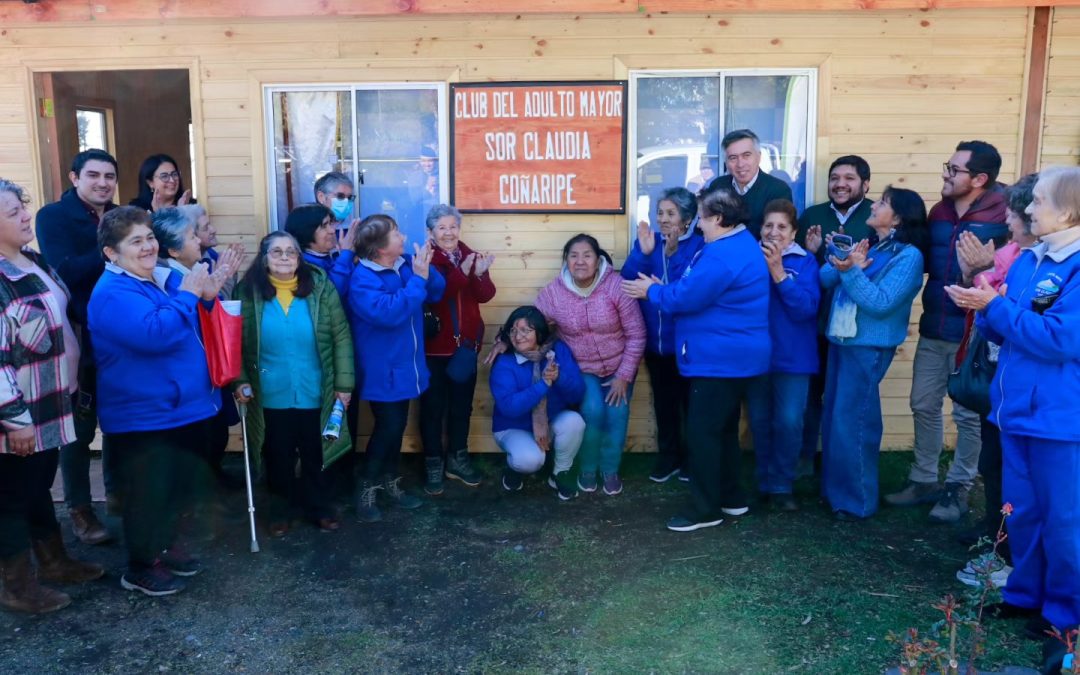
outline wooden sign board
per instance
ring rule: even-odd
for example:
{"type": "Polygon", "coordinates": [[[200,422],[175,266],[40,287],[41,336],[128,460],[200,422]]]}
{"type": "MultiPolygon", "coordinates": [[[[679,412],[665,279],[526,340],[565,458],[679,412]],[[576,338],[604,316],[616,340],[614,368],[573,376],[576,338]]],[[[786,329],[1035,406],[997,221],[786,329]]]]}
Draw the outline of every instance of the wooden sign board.
{"type": "Polygon", "coordinates": [[[489,83],[451,84],[451,193],[454,205],[463,212],[520,213],[624,213],[626,164],[626,81],[597,82],[489,83]]]}

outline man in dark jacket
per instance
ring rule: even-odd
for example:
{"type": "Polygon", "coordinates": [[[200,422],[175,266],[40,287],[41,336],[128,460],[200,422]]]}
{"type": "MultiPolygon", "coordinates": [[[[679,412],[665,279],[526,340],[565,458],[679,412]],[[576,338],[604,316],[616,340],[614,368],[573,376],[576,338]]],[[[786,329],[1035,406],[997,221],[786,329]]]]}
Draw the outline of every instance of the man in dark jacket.
{"type": "MultiPolygon", "coordinates": [[[[97,244],[97,228],[103,214],[116,206],[112,202],[117,183],[117,161],[109,154],[97,148],[81,152],[74,158],[69,176],[73,186],[62,195],[60,200],[41,208],[36,215],[36,234],[39,247],[49,264],[55,269],[70,291],[69,314],[80,335],[79,391],[73,399],[77,441],[61,448],[60,465],[74,533],[83,543],[96,544],[109,540],[110,536],[92,509],[89,481],[89,447],[94,438],[97,424],[94,395],[96,375],[89,336],[86,329],[87,307],[91,293],[105,266],[97,244]]],[[[104,471],[107,493],[113,482],[106,458],[103,452],[104,471]]]]}
{"type": "Polygon", "coordinates": [[[709,184],[707,190],[713,190],[717,185],[731,186],[743,199],[750,215],[746,225],[756,239],[760,239],[760,233],[766,204],[775,199],[785,199],[792,202],[792,190],[786,182],[760,171],[761,155],[760,140],[754,132],[748,129],[741,129],[730,132],[724,136],[721,143],[727,173],[716,178],[709,184]]]}
{"type": "Polygon", "coordinates": [[[895,507],[937,502],[929,514],[933,521],[955,523],[966,513],[968,492],[977,472],[981,444],[979,415],[954,403],[953,414],[958,433],[955,455],[946,477],[944,492],[938,482],[938,465],[943,443],[943,422],[942,409],[949,375],[955,368],[956,354],[965,332],[966,313],[952,302],[943,291],[946,286],[960,283],[961,275],[956,248],[960,232],[973,232],[984,243],[993,240],[999,248],[1007,238],[1006,201],[996,182],[1002,159],[994,146],[982,141],[966,141],[960,143],[943,169],[942,200],[930,210],[931,251],[926,261],[928,278],[922,297],[923,313],[920,322],[920,336],[914,360],[910,402],[915,424],[915,461],[910,471],[908,484],[900,491],[886,496],[885,501],[895,507]]]}

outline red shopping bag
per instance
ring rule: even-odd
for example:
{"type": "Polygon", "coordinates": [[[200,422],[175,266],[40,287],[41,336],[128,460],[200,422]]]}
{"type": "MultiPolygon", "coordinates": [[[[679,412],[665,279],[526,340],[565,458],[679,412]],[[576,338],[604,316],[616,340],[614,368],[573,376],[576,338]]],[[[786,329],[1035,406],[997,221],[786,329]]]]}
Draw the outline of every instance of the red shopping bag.
{"type": "Polygon", "coordinates": [[[220,300],[215,300],[211,310],[199,303],[199,317],[211,380],[215,387],[222,387],[239,377],[241,365],[241,349],[242,317],[227,312],[220,300]]]}

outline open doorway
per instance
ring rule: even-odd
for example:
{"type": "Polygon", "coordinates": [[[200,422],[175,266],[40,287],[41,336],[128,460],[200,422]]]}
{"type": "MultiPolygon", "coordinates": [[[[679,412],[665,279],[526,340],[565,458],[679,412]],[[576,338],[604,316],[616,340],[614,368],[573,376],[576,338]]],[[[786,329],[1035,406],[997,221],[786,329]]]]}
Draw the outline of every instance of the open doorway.
{"type": "Polygon", "coordinates": [[[164,153],[176,159],[185,184],[194,191],[196,183],[191,127],[191,99],[188,69],[39,72],[35,74],[35,89],[39,119],[38,129],[43,175],[43,202],[55,200],[71,185],[67,177],[72,159],[79,151],[90,148],[102,148],[117,158],[119,174],[115,203],[126,204],[138,194],[138,171],[143,160],[150,155],[164,153]]]}

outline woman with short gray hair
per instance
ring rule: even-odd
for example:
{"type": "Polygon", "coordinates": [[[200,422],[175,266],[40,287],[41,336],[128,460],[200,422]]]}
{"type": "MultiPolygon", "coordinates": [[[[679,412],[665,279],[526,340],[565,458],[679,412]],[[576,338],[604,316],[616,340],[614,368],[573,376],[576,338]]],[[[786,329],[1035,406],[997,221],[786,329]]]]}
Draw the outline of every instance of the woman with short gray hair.
{"type": "Polygon", "coordinates": [[[425,222],[428,235],[433,247],[432,264],[446,280],[446,291],[440,301],[429,305],[429,309],[438,319],[438,330],[426,337],[426,360],[430,374],[430,385],[420,398],[420,428],[426,463],[425,491],[434,496],[442,493],[444,475],[472,487],[479,485],[481,476],[472,466],[469,458],[468,437],[476,379],[476,355],[483,340],[484,324],[479,305],[493,299],[496,290],[488,271],[495,257],[489,253],[476,252],[460,241],[462,215],[454,206],[441,204],[430,209],[425,222]],[[449,447],[444,449],[443,437],[445,423],[449,447]]]}

